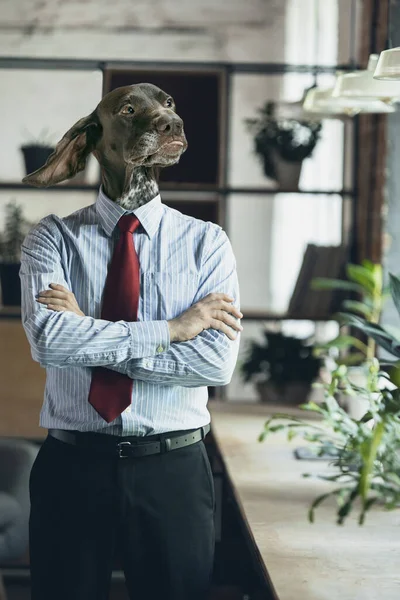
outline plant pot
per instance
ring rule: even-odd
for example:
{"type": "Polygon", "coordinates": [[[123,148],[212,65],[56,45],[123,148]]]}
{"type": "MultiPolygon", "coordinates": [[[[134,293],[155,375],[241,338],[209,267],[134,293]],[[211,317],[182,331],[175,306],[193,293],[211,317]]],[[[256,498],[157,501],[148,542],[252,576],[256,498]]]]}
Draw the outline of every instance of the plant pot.
{"type": "Polygon", "coordinates": [[[24,157],[26,174],[27,175],[37,170],[43,166],[46,162],[48,158],[54,151],[54,147],[46,146],[28,145],[26,146],[22,146],[21,149],[24,157]]]}
{"type": "Polygon", "coordinates": [[[273,163],[277,181],[281,189],[287,191],[298,191],[299,182],[303,161],[293,162],[284,160],[279,153],[274,150],[271,152],[271,156],[273,163]]]}
{"type": "Polygon", "coordinates": [[[289,383],[282,387],[278,387],[269,382],[257,382],[255,385],[261,402],[275,404],[283,404],[296,406],[305,403],[311,390],[311,385],[299,382],[300,383],[289,383]]]}
{"type": "Polygon", "coordinates": [[[2,303],[5,306],[21,306],[21,289],[19,273],[20,267],[20,263],[0,263],[0,279],[2,303]]]}

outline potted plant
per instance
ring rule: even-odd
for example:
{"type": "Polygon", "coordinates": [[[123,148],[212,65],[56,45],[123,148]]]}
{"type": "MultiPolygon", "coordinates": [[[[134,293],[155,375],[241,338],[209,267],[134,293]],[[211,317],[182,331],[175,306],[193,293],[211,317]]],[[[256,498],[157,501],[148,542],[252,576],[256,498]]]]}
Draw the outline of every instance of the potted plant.
{"type": "MultiPolygon", "coordinates": [[[[43,166],[51,155],[55,150],[55,146],[52,142],[47,130],[43,130],[37,138],[31,138],[31,141],[20,147],[24,157],[25,173],[27,175],[37,170],[43,166]]],[[[78,173],[72,178],[64,182],[64,185],[73,184],[81,184],[85,182],[86,176],[86,170],[84,169],[78,173]]]]}
{"type": "MultiPolygon", "coordinates": [[[[346,265],[347,280],[320,278],[314,279],[311,284],[312,289],[338,291],[355,294],[358,298],[344,300],[341,305],[347,314],[354,314],[363,316],[370,323],[379,323],[383,306],[388,294],[383,285],[383,274],[381,265],[365,260],[360,265],[352,264],[346,265]]],[[[364,341],[352,335],[340,333],[338,337],[327,343],[318,347],[323,352],[332,350],[335,355],[335,359],[338,364],[345,364],[349,366],[348,376],[354,384],[364,388],[366,383],[369,362],[376,354],[376,344],[372,338],[368,338],[364,341]],[[343,351],[353,351],[343,356],[343,351]]],[[[351,396],[339,392],[338,401],[353,417],[360,418],[366,412],[369,401],[360,394],[351,396]]]]}
{"type": "MultiPolygon", "coordinates": [[[[321,422],[317,424],[283,414],[276,414],[266,422],[259,438],[260,442],[265,440],[271,433],[286,430],[289,441],[298,435],[316,448],[315,455],[333,455],[332,466],[334,470],[333,474],[322,474],[317,477],[332,482],[332,489],[314,500],[309,511],[309,520],[313,523],[315,510],[326,499],[333,496],[337,501],[337,523],[342,525],[353,509],[359,509],[358,523],[363,524],[367,513],[375,504],[390,510],[400,506],[400,390],[398,386],[400,367],[400,337],[387,329],[360,316],[346,313],[341,316],[345,322],[359,329],[367,338],[367,345],[372,341],[391,353],[395,360],[386,365],[375,357],[365,358],[366,377],[362,386],[353,383],[346,365],[337,363],[332,370],[330,380],[323,384],[325,399],[321,405],[311,402],[301,405],[301,409],[319,414],[321,422]],[[350,396],[363,395],[368,402],[367,412],[359,419],[350,416],[338,403],[336,399],[339,390],[350,396]]],[[[400,280],[391,275],[391,296],[400,315],[400,280]]]]}
{"type": "Polygon", "coordinates": [[[312,384],[318,376],[322,363],[321,359],[313,355],[313,348],[307,341],[294,337],[286,336],[281,333],[266,331],[264,333],[264,343],[260,344],[254,341],[250,342],[246,358],[240,365],[240,371],[245,382],[254,381],[262,402],[283,403],[298,405],[305,401],[310,391],[312,384]]]}
{"type": "Polygon", "coordinates": [[[46,162],[50,155],[54,152],[55,148],[54,144],[52,143],[46,130],[43,130],[37,139],[32,137],[30,141],[20,147],[24,158],[25,170],[25,174],[27,175],[41,168],[46,162]]]}
{"type": "Polygon", "coordinates": [[[291,118],[279,117],[274,116],[275,110],[275,103],[267,102],[264,107],[258,110],[259,116],[253,119],[246,119],[246,124],[254,136],[254,151],[261,159],[264,173],[267,177],[277,181],[281,188],[288,191],[297,191],[303,160],[311,156],[320,137],[321,127],[321,122],[314,120],[299,120],[291,118]]]}
{"type": "Polygon", "coordinates": [[[21,246],[24,239],[32,226],[23,216],[22,207],[17,205],[14,201],[9,201],[5,207],[5,226],[3,232],[0,232],[0,280],[2,296],[2,304],[5,306],[20,306],[21,302],[21,291],[19,274],[21,246]]]}

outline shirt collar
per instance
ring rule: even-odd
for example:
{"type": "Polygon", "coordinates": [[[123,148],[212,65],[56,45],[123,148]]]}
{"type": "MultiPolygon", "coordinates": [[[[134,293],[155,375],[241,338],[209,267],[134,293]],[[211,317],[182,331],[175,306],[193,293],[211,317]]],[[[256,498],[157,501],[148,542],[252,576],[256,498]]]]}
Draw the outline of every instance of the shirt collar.
{"type": "Polygon", "coordinates": [[[149,202],[131,211],[126,210],[107,197],[100,186],[100,188],[95,205],[100,224],[107,235],[111,236],[121,216],[133,213],[139,220],[149,238],[153,237],[157,230],[162,216],[163,208],[160,195],[159,194],[149,202]]]}

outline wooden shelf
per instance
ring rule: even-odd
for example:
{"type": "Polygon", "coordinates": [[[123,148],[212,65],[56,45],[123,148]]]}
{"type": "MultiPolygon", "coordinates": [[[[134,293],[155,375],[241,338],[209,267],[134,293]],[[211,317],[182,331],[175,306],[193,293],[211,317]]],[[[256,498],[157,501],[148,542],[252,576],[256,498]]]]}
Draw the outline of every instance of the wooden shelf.
{"type": "Polygon", "coordinates": [[[0,319],[20,319],[21,317],[21,307],[19,306],[0,306],[0,319]]]}

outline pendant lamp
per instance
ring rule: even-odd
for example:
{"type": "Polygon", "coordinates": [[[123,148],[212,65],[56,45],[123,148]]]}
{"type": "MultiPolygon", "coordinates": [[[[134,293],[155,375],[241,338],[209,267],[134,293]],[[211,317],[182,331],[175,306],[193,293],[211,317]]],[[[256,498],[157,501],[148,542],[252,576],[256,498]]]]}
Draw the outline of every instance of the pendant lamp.
{"type": "Polygon", "coordinates": [[[343,116],[352,117],[358,114],[371,113],[390,113],[395,112],[395,108],[389,103],[378,99],[360,98],[333,97],[333,93],[334,87],[324,88],[315,87],[308,91],[303,106],[304,110],[314,114],[318,114],[322,117],[338,117],[343,116]]]}
{"type": "Polygon", "coordinates": [[[376,80],[384,80],[393,82],[397,80],[400,82],[400,46],[395,48],[389,49],[381,52],[373,77],[376,80]]]}
{"type": "Polygon", "coordinates": [[[341,74],[337,77],[336,83],[331,96],[338,98],[372,100],[383,100],[387,102],[393,102],[400,101],[400,82],[390,81],[379,81],[373,78],[378,62],[379,54],[371,54],[369,58],[367,70],[354,71],[349,73],[341,74]]]}

